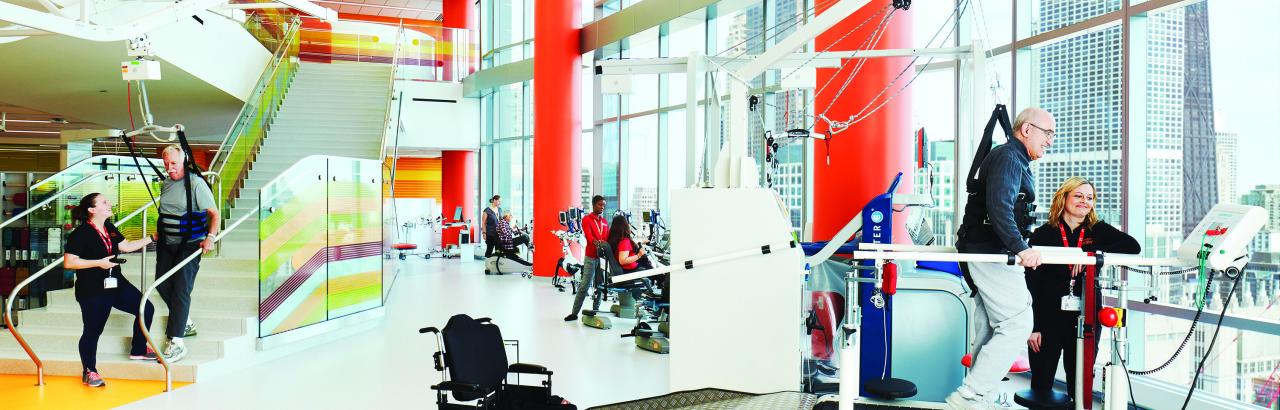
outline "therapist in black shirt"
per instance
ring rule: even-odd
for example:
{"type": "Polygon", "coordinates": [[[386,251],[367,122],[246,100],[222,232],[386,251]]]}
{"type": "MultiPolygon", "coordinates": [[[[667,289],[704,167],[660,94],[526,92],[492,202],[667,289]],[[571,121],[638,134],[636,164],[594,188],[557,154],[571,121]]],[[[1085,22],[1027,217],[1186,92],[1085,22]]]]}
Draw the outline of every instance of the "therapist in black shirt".
{"type": "MultiPolygon", "coordinates": [[[[1068,395],[1074,398],[1077,326],[1078,312],[1061,310],[1064,296],[1081,297],[1081,273],[1085,267],[1078,265],[1041,265],[1035,273],[1028,272],[1025,279],[1033,300],[1034,324],[1033,331],[1028,340],[1030,369],[1032,373],[1031,388],[1038,392],[1051,392],[1059,360],[1063,359],[1068,385],[1068,395]]],[[[1079,247],[1088,252],[1098,251],[1131,254],[1140,253],[1140,245],[1133,237],[1100,220],[1095,212],[1096,194],[1094,185],[1081,177],[1073,177],[1066,180],[1053,196],[1047,223],[1034,230],[1029,242],[1033,246],[1079,247]]],[[[1094,298],[1101,302],[1101,291],[1095,287],[1094,298]]],[[[1085,363],[1085,369],[1092,369],[1094,363],[1085,363]]],[[[1084,390],[1091,393],[1092,385],[1084,390]]]]}
{"type": "MultiPolygon", "coordinates": [[[[89,387],[106,386],[96,367],[96,357],[98,341],[108,320],[113,307],[136,317],[142,296],[139,290],[122,275],[118,264],[110,260],[118,254],[137,251],[152,242],[149,238],[127,241],[113,223],[107,220],[113,215],[111,201],[98,193],[91,193],[82,198],[79,205],[73,209],[72,216],[78,226],[71,231],[65,247],[64,268],[76,270],[75,297],[81,307],[84,328],[79,343],[79,352],[83,367],[82,382],[89,387]]],[[[156,360],[155,352],[148,348],[139,328],[132,324],[133,332],[130,360],[156,360]]],[[[145,309],[145,323],[150,327],[155,307],[148,303],[145,309]]]]}

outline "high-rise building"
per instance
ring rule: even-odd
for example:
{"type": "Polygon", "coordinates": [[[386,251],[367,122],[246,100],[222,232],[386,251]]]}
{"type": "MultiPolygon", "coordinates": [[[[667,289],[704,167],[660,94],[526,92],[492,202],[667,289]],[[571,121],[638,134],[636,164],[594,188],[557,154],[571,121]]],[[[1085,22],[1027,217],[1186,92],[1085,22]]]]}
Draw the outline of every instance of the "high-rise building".
{"type": "Polygon", "coordinates": [[[635,186],[632,191],[630,207],[625,209],[630,211],[634,214],[648,210],[657,209],[658,203],[657,188],[653,187],[635,186]]]}
{"type": "Polygon", "coordinates": [[[1216,149],[1218,201],[1222,203],[1239,203],[1240,199],[1237,188],[1238,174],[1238,134],[1229,130],[1219,114],[1214,124],[1218,129],[1215,140],[1216,149]]]}
{"type": "Polygon", "coordinates": [[[929,195],[934,204],[930,207],[913,209],[912,212],[923,212],[925,218],[930,225],[934,235],[933,245],[944,246],[950,246],[954,244],[954,239],[957,229],[956,220],[953,216],[953,207],[955,196],[953,189],[955,159],[954,141],[928,141],[927,161],[929,165],[924,169],[916,169],[914,176],[914,185],[916,192],[929,195]]]}
{"type": "Polygon", "coordinates": [[[1183,199],[1182,236],[1187,236],[1218,201],[1216,146],[1216,133],[1211,70],[1208,13],[1208,2],[1195,2],[1185,8],[1184,65],[1183,132],[1183,199]]]}
{"type": "MultiPolygon", "coordinates": [[[[1056,134],[1046,156],[1031,163],[1036,182],[1037,220],[1045,222],[1053,194],[1065,179],[1076,175],[1092,181],[1098,191],[1096,210],[1104,220],[1118,222],[1122,205],[1120,199],[1121,188],[1122,140],[1120,132],[1122,83],[1121,32],[1117,27],[1093,32],[1042,47],[1037,54],[1038,99],[1033,103],[1053,114],[1056,121],[1056,134]]],[[[1038,32],[1048,31],[1093,14],[1091,7],[1107,7],[1116,1],[1092,1],[1084,8],[1082,2],[1062,0],[1041,0],[1038,32]]],[[[1181,195],[1167,197],[1167,203],[1181,202],[1181,195]]],[[[1172,157],[1177,151],[1171,149],[1168,156],[1172,157]]],[[[1175,117],[1181,118],[1181,109],[1175,117]]],[[[1178,186],[1182,178],[1178,174],[1178,186]]]]}
{"type": "Polygon", "coordinates": [[[1267,210],[1269,217],[1263,231],[1280,232],[1280,185],[1259,185],[1241,198],[1241,203],[1245,205],[1259,206],[1267,210]]]}
{"type": "Polygon", "coordinates": [[[582,204],[582,208],[586,210],[590,210],[591,206],[590,202],[592,197],[595,195],[592,191],[592,183],[591,168],[583,168],[581,171],[581,190],[580,192],[582,204]]]}

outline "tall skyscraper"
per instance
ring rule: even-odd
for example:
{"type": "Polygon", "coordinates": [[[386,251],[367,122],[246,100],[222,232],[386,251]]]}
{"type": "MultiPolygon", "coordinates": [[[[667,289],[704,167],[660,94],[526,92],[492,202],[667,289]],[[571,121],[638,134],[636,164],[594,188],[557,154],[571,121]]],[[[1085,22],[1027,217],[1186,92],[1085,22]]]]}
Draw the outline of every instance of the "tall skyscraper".
{"type": "Polygon", "coordinates": [[[1218,201],[1222,203],[1239,203],[1240,199],[1237,187],[1238,177],[1238,134],[1230,130],[1219,113],[1215,118],[1215,125],[1218,129],[1216,133],[1215,144],[1216,148],[1218,201]]]}
{"type": "Polygon", "coordinates": [[[1195,2],[1185,8],[1184,96],[1183,101],[1184,121],[1183,152],[1183,183],[1184,201],[1182,224],[1182,233],[1184,237],[1192,231],[1199,222],[1218,201],[1218,186],[1216,152],[1211,61],[1207,2],[1195,2]]]}
{"type": "MultiPolygon", "coordinates": [[[[1105,221],[1119,222],[1121,207],[1120,194],[1121,190],[1122,142],[1119,125],[1121,113],[1120,106],[1122,79],[1121,32],[1117,26],[1083,35],[1045,46],[1038,50],[1037,61],[1038,99],[1032,102],[1056,116],[1056,135],[1046,157],[1031,163],[1036,181],[1037,222],[1045,223],[1053,194],[1065,179],[1075,176],[1083,177],[1093,182],[1098,191],[1096,210],[1105,221]]],[[[1119,1],[1100,1],[1041,0],[1038,32],[1048,31],[1095,14],[1097,8],[1108,9],[1119,1]]],[[[1181,202],[1179,196],[1168,198],[1167,202],[1181,202]]]]}

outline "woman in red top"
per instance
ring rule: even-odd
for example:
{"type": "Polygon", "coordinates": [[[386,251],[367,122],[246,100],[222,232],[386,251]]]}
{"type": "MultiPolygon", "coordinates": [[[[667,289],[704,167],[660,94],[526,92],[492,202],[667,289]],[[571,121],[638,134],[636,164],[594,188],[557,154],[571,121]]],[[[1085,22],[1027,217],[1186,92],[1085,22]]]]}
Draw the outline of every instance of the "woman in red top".
{"type": "Polygon", "coordinates": [[[646,257],[645,249],[630,237],[631,228],[626,217],[622,215],[616,215],[610,223],[608,242],[616,254],[616,257],[624,272],[629,273],[642,270],[652,269],[652,264],[646,257]]]}

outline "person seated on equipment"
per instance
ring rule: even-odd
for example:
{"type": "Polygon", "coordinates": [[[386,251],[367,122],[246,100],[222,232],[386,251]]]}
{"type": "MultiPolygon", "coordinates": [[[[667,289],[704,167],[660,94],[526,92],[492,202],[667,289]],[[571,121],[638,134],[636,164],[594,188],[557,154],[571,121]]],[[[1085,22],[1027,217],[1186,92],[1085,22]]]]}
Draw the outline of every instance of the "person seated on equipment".
{"type": "MultiPolygon", "coordinates": [[[[1062,311],[1062,301],[1068,294],[1083,299],[1081,274],[1085,267],[1081,265],[1041,265],[1036,273],[1025,275],[1028,289],[1032,295],[1034,322],[1033,331],[1028,340],[1032,392],[1051,393],[1060,358],[1064,359],[1069,396],[1074,400],[1077,326],[1078,311],[1062,311]]],[[[1029,240],[1030,246],[1051,246],[1078,247],[1087,252],[1098,251],[1131,254],[1141,253],[1140,244],[1131,236],[1100,220],[1095,212],[1097,190],[1092,183],[1080,177],[1071,177],[1065,181],[1053,196],[1048,221],[1034,231],[1029,240]]],[[[1094,299],[1101,301],[1101,291],[1095,287],[1094,299]]],[[[1093,369],[1093,363],[1084,363],[1085,369],[1093,369]]],[[[1095,308],[1101,310],[1101,303],[1096,303],[1095,308]]],[[[1100,332],[1095,324],[1094,333],[1100,332]]],[[[1095,350],[1099,341],[1095,338],[1095,350]]],[[[1092,392],[1091,386],[1084,391],[1092,392]]]]}
{"type": "Polygon", "coordinates": [[[528,245],[530,241],[528,236],[523,234],[516,234],[514,229],[511,226],[512,214],[508,211],[504,211],[501,220],[497,223],[498,243],[498,251],[495,256],[511,260],[526,266],[531,266],[533,264],[519,257],[518,248],[521,245],[528,245]]]}
{"type": "Polygon", "coordinates": [[[627,219],[624,215],[616,215],[610,224],[608,242],[617,254],[616,257],[624,272],[630,273],[654,268],[646,257],[647,253],[643,247],[630,237],[631,228],[627,219]]]}
{"type": "MultiPolygon", "coordinates": [[[[652,263],[647,257],[647,253],[641,245],[647,241],[637,242],[630,237],[631,228],[628,219],[623,215],[619,214],[614,217],[609,225],[610,229],[607,241],[616,254],[614,256],[625,273],[631,273],[644,270],[653,269],[652,263]]],[[[653,283],[649,278],[641,279],[647,295],[653,298],[657,298],[659,293],[654,290],[653,283]]],[[[635,295],[638,299],[643,294],[638,291],[635,295]]]]}

